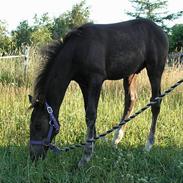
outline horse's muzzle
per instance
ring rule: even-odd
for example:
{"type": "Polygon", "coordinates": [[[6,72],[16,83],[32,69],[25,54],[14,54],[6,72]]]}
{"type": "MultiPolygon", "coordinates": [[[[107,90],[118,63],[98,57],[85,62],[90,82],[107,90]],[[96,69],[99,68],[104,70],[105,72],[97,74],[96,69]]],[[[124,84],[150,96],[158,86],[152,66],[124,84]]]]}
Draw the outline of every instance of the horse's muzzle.
{"type": "Polygon", "coordinates": [[[30,150],[29,148],[30,152],[30,157],[32,161],[36,161],[40,159],[43,159],[41,160],[45,159],[48,148],[42,145],[34,145],[30,144],[30,150]]]}

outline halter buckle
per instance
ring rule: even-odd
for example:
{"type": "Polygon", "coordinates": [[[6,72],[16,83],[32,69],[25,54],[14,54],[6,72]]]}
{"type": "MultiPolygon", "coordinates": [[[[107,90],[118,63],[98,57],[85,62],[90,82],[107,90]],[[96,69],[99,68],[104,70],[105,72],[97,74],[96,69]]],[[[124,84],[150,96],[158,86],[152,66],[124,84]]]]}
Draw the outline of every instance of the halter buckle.
{"type": "Polygon", "coordinates": [[[53,113],[53,111],[51,107],[49,106],[47,107],[47,111],[49,114],[53,113]]]}

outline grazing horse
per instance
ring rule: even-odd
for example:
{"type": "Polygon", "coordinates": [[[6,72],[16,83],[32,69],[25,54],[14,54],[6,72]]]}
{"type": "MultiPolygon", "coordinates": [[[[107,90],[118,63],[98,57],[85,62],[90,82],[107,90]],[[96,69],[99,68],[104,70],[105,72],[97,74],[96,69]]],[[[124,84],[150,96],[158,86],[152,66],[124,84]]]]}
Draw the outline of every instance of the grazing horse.
{"type": "MultiPolygon", "coordinates": [[[[127,118],[130,114],[137,96],[135,87],[137,74],[145,67],[150,81],[152,94],[152,99],[160,95],[161,86],[161,79],[168,53],[168,42],[167,37],[161,28],[151,21],[144,19],[138,19],[134,20],[112,24],[86,24],[78,28],[67,34],[63,42],[57,42],[47,47],[46,52],[43,58],[47,61],[37,78],[34,90],[34,95],[31,99],[33,110],[31,117],[30,130],[30,155],[32,160],[45,156],[48,149],[44,142],[48,141],[51,142],[58,132],[59,125],[53,125],[51,132],[50,129],[50,117],[54,124],[57,122],[60,107],[69,84],[71,80],[76,81],[79,85],[83,95],[86,115],[87,133],[86,140],[91,142],[85,144],[83,156],[79,162],[78,167],[82,166],[91,159],[94,144],[91,140],[96,136],[95,124],[97,116],[97,108],[102,85],[105,80],[117,80],[124,79],[125,103],[122,119],[127,118]]],[[[145,147],[148,152],[153,144],[157,118],[160,111],[160,102],[152,106],[152,122],[147,142],[145,147]]],[[[116,130],[114,138],[114,144],[118,145],[124,134],[124,126],[120,129],[116,130]]]]}

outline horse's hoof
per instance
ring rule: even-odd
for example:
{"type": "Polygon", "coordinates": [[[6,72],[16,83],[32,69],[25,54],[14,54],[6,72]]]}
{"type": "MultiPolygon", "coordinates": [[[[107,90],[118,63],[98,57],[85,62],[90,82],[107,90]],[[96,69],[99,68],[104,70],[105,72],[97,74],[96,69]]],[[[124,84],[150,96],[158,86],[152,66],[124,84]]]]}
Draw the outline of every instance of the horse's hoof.
{"type": "Polygon", "coordinates": [[[122,129],[118,130],[115,134],[115,135],[113,139],[113,144],[117,146],[117,143],[118,145],[120,141],[121,141],[125,134],[123,130],[122,129]]]}
{"type": "Polygon", "coordinates": [[[80,160],[78,164],[78,168],[81,169],[83,166],[84,168],[84,164],[86,164],[80,160]]]}
{"type": "Polygon", "coordinates": [[[112,143],[112,147],[113,149],[117,149],[118,148],[118,144],[115,144],[114,140],[112,143]]]}
{"type": "Polygon", "coordinates": [[[81,159],[78,164],[78,168],[80,169],[84,167],[87,163],[87,161],[83,159],[81,159]]]}
{"type": "Polygon", "coordinates": [[[145,146],[144,149],[144,151],[149,152],[151,151],[153,144],[152,144],[148,141],[145,146]]]}
{"type": "Polygon", "coordinates": [[[113,140],[113,145],[116,146],[119,144],[122,138],[118,138],[113,140]]]}
{"type": "Polygon", "coordinates": [[[82,168],[83,167],[90,161],[91,157],[92,156],[85,156],[83,157],[82,157],[78,164],[78,168],[82,168]]]}

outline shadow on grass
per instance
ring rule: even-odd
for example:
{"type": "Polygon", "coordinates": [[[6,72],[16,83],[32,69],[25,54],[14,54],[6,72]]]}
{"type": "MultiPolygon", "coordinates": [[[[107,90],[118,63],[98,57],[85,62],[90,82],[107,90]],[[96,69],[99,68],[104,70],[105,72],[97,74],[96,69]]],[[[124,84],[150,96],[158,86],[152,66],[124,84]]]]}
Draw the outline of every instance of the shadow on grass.
{"type": "Polygon", "coordinates": [[[82,169],[77,169],[76,165],[82,154],[82,149],[76,149],[70,152],[64,152],[59,155],[56,155],[50,152],[44,161],[39,161],[36,165],[30,161],[27,147],[23,146],[14,146],[0,147],[1,166],[0,167],[0,182],[72,182],[146,182],[160,182],[164,183],[173,182],[183,182],[183,148],[178,148],[174,143],[170,146],[162,147],[155,145],[151,152],[147,153],[143,151],[143,146],[133,146],[122,144],[116,149],[113,148],[110,143],[99,141],[96,145],[92,160],[82,169]]]}

